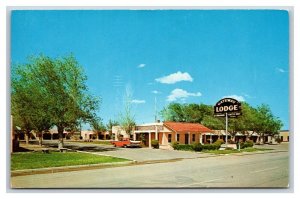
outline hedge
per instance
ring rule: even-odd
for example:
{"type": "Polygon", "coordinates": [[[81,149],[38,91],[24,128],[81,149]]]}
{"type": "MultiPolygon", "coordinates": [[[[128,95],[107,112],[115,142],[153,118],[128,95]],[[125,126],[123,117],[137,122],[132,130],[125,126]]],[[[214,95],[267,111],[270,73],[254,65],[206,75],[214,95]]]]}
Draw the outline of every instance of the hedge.
{"type": "MultiPolygon", "coordinates": [[[[253,147],[254,144],[252,140],[248,140],[245,142],[240,142],[240,149],[248,148],[249,147],[253,147]]],[[[237,144],[237,149],[238,147],[238,142],[237,144]]]]}
{"type": "Polygon", "coordinates": [[[193,145],[183,144],[179,144],[175,146],[177,147],[173,149],[177,150],[192,151],[194,150],[193,145]]]}
{"type": "Polygon", "coordinates": [[[159,147],[159,141],[157,140],[151,140],[151,145],[154,149],[158,149],[159,147]]]}
{"type": "Polygon", "coordinates": [[[193,145],[193,149],[198,152],[202,151],[203,147],[204,146],[200,143],[196,143],[193,145]]]}
{"type": "Polygon", "coordinates": [[[174,149],[175,150],[193,151],[197,151],[198,152],[202,151],[203,147],[204,146],[200,143],[195,143],[191,145],[190,143],[190,145],[186,144],[179,144],[178,142],[174,142],[173,141],[172,146],[174,149]]]}
{"type": "Polygon", "coordinates": [[[218,150],[219,149],[221,145],[219,144],[217,144],[213,143],[215,144],[205,144],[203,145],[203,149],[208,150],[218,150]]]}

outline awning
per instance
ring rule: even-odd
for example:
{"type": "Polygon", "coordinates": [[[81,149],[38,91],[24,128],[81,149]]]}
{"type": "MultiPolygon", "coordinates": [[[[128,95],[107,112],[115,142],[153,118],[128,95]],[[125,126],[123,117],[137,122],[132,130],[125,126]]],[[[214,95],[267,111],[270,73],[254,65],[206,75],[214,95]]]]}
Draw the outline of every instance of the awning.
{"type": "Polygon", "coordinates": [[[206,135],[213,136],[217,134],[209,133],[203,133],[201,134],[206,135]]]}
{"type": "Polygon", "coordinates": [[[134,133],[154,133],[156,132],[143,131],[134,131],[134,133]]]}

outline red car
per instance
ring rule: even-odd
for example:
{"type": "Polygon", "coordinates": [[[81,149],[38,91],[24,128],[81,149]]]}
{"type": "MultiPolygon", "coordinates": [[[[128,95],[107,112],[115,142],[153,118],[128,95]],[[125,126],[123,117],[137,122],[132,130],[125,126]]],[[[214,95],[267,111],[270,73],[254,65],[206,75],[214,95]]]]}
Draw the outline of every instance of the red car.
{"type": "Polygon", "coordinates": [[[139,141],[133,141],[128,139],[124,139],[121,141],[110,141],[112,142],[110,143],[116,147],[123,147],[125,148],[130,147],[141,147],[141,142],[139,141]]]}

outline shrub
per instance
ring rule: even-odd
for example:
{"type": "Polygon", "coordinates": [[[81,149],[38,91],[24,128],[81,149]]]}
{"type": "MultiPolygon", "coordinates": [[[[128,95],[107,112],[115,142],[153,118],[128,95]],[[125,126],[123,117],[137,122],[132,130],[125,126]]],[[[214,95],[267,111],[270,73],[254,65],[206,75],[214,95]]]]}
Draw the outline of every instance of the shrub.
{"type": "Polygon", "coordinates": [[[223,139],[218,139],[218,140],[213,143],[216,144],[220,144],[221,145],[225,143],[223,139]]]}
{"type": "Polygon", "coordinates": [[[203,147],[203,149],[208,150],[218,150],[219,149],[221,145],[219,144],[204,144],[203,147]]]}
{"type": "Polygon", "coordinates": [[[154,149],[158,149],[159,147],[159,141],[157,140],[151,140],[151,145],[154,149]]]}
{"type": "Polygon", "coordinates": [[[253,140],[248,140],[244,143],[246,143],[246,147],[253,147],[254,143],[253,140]]]}
{"type": "Polygon", "coordinates": [[[193,149],[198,152],[202,151],[203,147],[201,143],[196,143],[193,145],[193,149]]]}
{"type": "Polygon", "coordinates": [[[177,147],[176,151],[177,150],[192,151],[194,150],[193,145],[183,144],[178,144],[177,147]]]}
{"type": "Polygon", "coordinates": [[[179,144],[180,143],[176,141],[171,144],[174,149],[175,150],[179,150],[177,148],[179,144]]]}
{"type": "Polygon", "coordinates": [[[189,151],[193,151],[194,149],[193,145],[183,144],[179,144],[178,142],[174,142],[173,141],[172,146],[174,149],[175,150],[180,150],[189,151]]]}
{"type": "MultiPolygon", "coordinates": [[[[252,140],[249,140],[245,142],[240,142],[240,149],[248,148],[249,147],[253,147],[254,144],[252,140]]],[[[237,149],[238,147],[238,142],[237,144],[237,149]]]]}

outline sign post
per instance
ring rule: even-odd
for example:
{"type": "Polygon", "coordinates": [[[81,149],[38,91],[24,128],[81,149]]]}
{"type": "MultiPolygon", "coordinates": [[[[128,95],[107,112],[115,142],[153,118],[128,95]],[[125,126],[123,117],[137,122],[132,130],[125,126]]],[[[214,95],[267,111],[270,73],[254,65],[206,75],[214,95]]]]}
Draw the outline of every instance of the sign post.
{"type": "Polygon", "coordinates": [[[226,132],[225,130],[226,136],[225,141],[226,139],[225,143],[226,141],[226,148],[228,144],[228,115],[226,111],[225,115],[226,113],[226,132]]]}
{"type": "Polygon", "coordinates": [[[214,107],[214,115],[218,117],[225,117],[226,119],[225,134],[226,132],[225,138],[226,148],[228,144],[228,117],[233,118],[235,118],[241,115],[241,103],[235,99],[231,98],[224,98],[220,100],[219,100],[214,107]]]}

